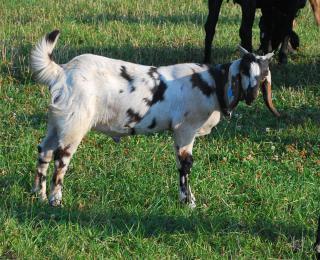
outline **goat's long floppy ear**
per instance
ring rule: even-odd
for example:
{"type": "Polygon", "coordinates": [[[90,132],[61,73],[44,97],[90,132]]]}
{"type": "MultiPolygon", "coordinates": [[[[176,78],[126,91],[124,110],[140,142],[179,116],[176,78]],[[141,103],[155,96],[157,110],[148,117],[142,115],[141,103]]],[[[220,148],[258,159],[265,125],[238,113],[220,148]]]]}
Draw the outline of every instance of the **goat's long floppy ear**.
{"type": "Polygon", "coordinates": [[[238,50],[240,51],[240,55],[243,56],[246,54],[250,53],[244,48],[240,45],[238,45],[238,50]]]}
{"type": "Polygon", "coordinates": [[[228,79],[227,83],[224,87],[224,98],[227,106],[229,110],[231,110],[236,107],[241,97],[241,78],[238,64],[233,63],[229,68],[228,79]]]}
{"type": "Polygon", "coordinates": [[[269,70],[268,73],[268,74],[264,81],[262,83],[261,87],[263,95],[264,100],[266,105],[270,111],[275,115],[273,116],[280,117],[280,114],[276,109],[273,104],[272,99],[271,81],[271,74],[269,70]]]}

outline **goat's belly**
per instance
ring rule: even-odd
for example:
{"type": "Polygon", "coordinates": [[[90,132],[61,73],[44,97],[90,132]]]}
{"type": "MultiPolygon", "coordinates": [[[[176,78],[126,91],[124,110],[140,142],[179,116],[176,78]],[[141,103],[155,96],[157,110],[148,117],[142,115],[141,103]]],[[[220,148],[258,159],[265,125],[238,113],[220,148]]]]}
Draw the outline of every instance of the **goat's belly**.
{"type": "Polygon", "coordinates": [[[108,135],[113,137],[116,136],[124,136],[132,134],[132,132],[131,128],[127,127],[128,128],[123,127],[119,127],[111,126],[104,124],[97,124],[97,125],[93,127],[93,130],[100,132],[101,132],[108,135]]]}
{"type": "Polygon", "coordinates": [[[199,128],[197,132],[197,136],[201,136],[209,134],[211,132],[212,128],[216,126],[219,122],[221,117],[221,113],[217,111],[216,111],[214,112],[213,112],[206,122],[199,128]]]}

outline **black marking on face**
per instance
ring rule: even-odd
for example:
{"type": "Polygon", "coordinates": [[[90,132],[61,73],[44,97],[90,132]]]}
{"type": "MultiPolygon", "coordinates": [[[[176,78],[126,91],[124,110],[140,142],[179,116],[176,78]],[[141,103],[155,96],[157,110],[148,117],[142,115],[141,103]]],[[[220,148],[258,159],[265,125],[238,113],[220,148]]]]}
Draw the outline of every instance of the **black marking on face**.
{"type": "Polygon", "coordinates": [[[126,113],[127,113],[127,115],[129,118],[129,120],[127,124],[128,126],[131,123],[137,123],[141,121],[142,119],[142,118],[139,114],[139,113],[133,111],[133,109],[129,108],[131,109],[128,109],[126,113]]]}
{"type": "Polygon", "coordinates": [[[250,77],[250,68],[252,63],[257,61],[256,57],[251,53],[246,53],[242,58],[240,62],[239,68],[241,73],[242,73],[247,76],[250,77]]]}
{"type": "Polygon", "coordinates": [[[148,127],[149,129],[153,129],[156,125],[156,118],[153,118],[153,119],[151,123],[148,127]]]}
{"type": "Polygon", "coordinates": [[[269,62],[270,61],[266,60],[259,59],[258,62],[260,69],[261,73],[261,77],[263,78],[267,77],[269,70],[269,62]]]}
{"type": "Polygon", "coordinates": [[[127,80],[127,81],[131,83],[133,80],[133,78],[128,74],[127,69],[125,66],[121,66],[121,70],[120,68],[121,71],[120,76],[127,80]]]}
{"type": "Polygon", "coordinates": [[[150,106],[154,105],[155,103],[160,102],[164,100],[164,95],[167,88],[167,87],[166,83],[162,80],[160,78],[160,84],[156,86],[152,89],[153,96],[151,102],[150,101],[150,106]]]}
{"type": "Polygon", "coordinates": [[[213,87],[209,86],[209,84],[201,78],[200,74],[194,72],[191,77],[192,86],[193,88],[197,87],[202,93],[208,97],[213,94],[214,91],[213,87]]]}

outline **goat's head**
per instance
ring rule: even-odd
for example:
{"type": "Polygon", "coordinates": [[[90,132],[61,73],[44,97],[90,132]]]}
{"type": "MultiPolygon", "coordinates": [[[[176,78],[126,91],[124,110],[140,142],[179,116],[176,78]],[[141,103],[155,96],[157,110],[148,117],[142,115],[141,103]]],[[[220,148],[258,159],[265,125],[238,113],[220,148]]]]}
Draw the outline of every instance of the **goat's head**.
{"type": "Polygon", "coordinates": [[[224,92],[227,93],[227,102],[232,108],[234,102],[238,102],[235,100],[245,100],[247,105],[251,105],[253,101],[257,98],[258,94],[259,86],[261,86],[263,94],[264,99],[267,106],[274,115],[278,117],[280,115],[273,105],[271,95],[271,74],[269,68],[269,63],[273,55],[273,52],[263,56],[259,56],[249,52],[240,46],[239,45],[239,49],[242,55],[242,58],[236,62],[232,63],[229,70],[229,81],[231,84],[227,87],[228,89],[224,92]]]}

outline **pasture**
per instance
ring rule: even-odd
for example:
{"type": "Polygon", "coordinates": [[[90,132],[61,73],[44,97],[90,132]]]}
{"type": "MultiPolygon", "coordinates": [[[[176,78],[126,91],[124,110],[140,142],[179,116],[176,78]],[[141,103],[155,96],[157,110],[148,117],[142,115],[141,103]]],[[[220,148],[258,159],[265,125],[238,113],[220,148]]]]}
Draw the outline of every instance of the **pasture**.
{"type": "MultiPolygon", "coordinates": [[[[194,165],[189,179],[197,199],[197,207],[193,210],[178,203],[178,177],[170,132],[153,135],[124,137],[118,145],[108,136],[93,132],[86,136],[72,160],[65,178],[63,208],[53,208],[40,202],[30,194],[37,160],[37,145],[46,132],[47,108],[50,99],[48,88],[35,82],[28,67],[31,47],[45,34],[56,28],[61,29],[61,35],[54,53],[55,60],[62,64],[78,54],[92,53],[133,62],[157,66],[187,62],[202,62],[204,43],[204,25],[207,13],[207,3],[203,0],[164,0],[160,1],[134,0],[87,1],[83,0],[62,1],[10,0],[0,4],[0,201],[0,258],[8,259],[137,258],[157,259],[161,258],[186,259],[267,259],[272,258],[303,259],[312,257],[319,208],[320,194],[320,59],[319,32],[309,5],[300,13],[295,30],[301,38],[300,52],[290,55],[288,65],[278,65],[275,59],[271,65],[274,103],[283,117],[277,120],[265,107],[261,95],[251,108],[240,103],[230,120],[224,119],[208,136],[197,138],[194,147],[194,165]]],[[[238,34],[241,17],[240,7],[231,2],[223,4],[214,41],[213,60],[217,63],[224,63],[238,58],[237,46],[240,40],[238,34]]],[[[259,41],[258,13],[253,30],[255,50],[259,41]]],[[[49,180],[52,173],[52,165],[49,172],[49,180]]]]}

